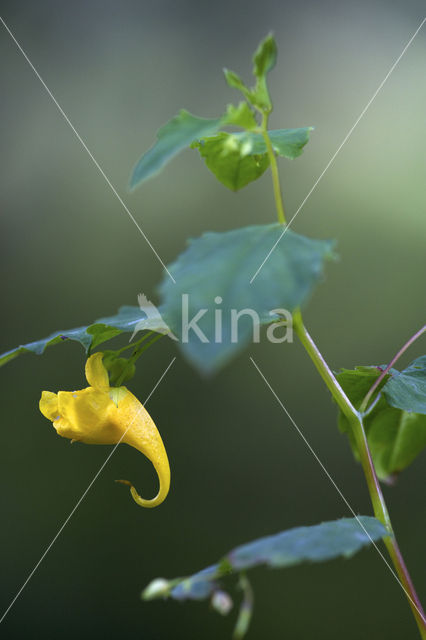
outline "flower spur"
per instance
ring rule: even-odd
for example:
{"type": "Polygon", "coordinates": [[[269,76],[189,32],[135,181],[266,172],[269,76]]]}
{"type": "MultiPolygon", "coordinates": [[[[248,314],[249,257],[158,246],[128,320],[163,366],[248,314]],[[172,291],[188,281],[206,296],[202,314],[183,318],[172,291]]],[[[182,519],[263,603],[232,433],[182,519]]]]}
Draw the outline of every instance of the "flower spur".
{"type": "Polygon", "coordinates": [[[138,505],[150,508],[157,506],[163,502],[168,493],[170,485],[170,469],[167,454],[160,435],[152,419],[140,401],[125,387],[110,387],[108,373],[102,361],[103,353],[98,351],[86,360],[85,373],[89,387],[73,392],[60,391],[56,394],[48,391],[43,391],[39,405],[41,413],[52,422],[55,429],[60,436],[88,444],[115,444],[123,442],[139,450],[152,462],[159,479],[159,489],[156,496],[149,500],[142,498],[130,482],[123,480],[118,481],[130,486],[132,496],[138,505]]]}

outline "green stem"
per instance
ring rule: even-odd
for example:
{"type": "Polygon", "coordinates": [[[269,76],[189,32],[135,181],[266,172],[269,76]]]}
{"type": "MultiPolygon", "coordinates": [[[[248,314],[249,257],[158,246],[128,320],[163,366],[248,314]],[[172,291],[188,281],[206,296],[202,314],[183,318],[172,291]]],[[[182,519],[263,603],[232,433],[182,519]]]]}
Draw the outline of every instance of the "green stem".
{"type": "Polygon", "coordinates": [[[241,604],[239,613],[233,634],[233,640],[242,640],[246,634],[250,625],[251,618],[253,613],[254,597],[253,591],[250,583],[245,573],[246,572],[240,572],[239,586],[243,593],[243,600],[241,604]]]}
{"type": "Polygon", "coordinates": [[[117,350],[116,349],[116,353],[120,354],[128,349],[138,347],[142,342],[146,341],[149,337],[155,333],[154,331],[149,331],[141,337],[138,341],[131,343],[128,344],[121,348],[117,350]]]}
{"type": "Polygon", "coordinates": [[[262,116],[261,133],[264,139],[267,150],[272,175],[274,195],[278,219],[281,224],[286,224],[286,221],[280,184],[278,168],[276,158],[268,132],[268,125],[269,113],[263,112],[262,116]]]}
{"type": "Polygon", "coordinates": [[[420,602],[396,540],[385,501],[375,470],[368,444],[361,413],[356,410],[341,387],[304,325],[301,313],[298,309],[293,316],[293,326],[301,342],[342,412],[348,420],[353,432],[376,518],[381,521],[390,534],[383,539],[399,579],[403,587],[419,629],[422,639],[426,640],[426,619],[420,602]]]}
{"type": "MultiPolygon", "coordinates": [[[[158,340],[163,337],[164,334],[159,333],[154,336],[150,341],[145,344],[142,344],[137,348],[129,359],[127,365],[123,371],[120,377],[116,381],[114,386],[118,387],[121,386],[124,379],[127,371],[130,365],[134,364],[141,355],[145,351],[153,344],[158,340]]],[[[154,333],[150,331],[148,335],[154,333]]]]}

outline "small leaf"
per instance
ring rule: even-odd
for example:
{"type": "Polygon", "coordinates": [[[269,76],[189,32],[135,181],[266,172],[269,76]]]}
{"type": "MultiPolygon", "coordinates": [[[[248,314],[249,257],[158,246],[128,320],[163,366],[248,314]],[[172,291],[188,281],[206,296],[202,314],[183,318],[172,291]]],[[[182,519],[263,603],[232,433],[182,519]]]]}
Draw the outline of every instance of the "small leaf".
{"type": "MultiPolygon", "coordinates": [[[[394,474],[400,472],[410,465],[426,446],[426,418],[424,414],[409,412],[390,406],[388,399],[388,387],[390,383],[399,379],[402,374],[392,368],[381,384],[378,390],[383,392],[377,403],[364,419],[364,425],[370,450],[378,477],[382,480],[390,479],[394,474]]],[[[363,399],[381,373],[385,366],[377,367],[358,367],[354,370],[344,370],[336,375],[338,381],[356,409],[359,409],[363,399]]],[[[340,411],[338,421],[340,430],[347,433],[355,458],[359,460],[359,456],[354,437],[347,420],[340,411]]],[[[398,395],[401,388],[412,390],[412,381],[409,374],[409,382],[402,380],[402,387],[397,387],[398,395]]],[[[410,394],[401,396],[407,402],[410,394]]]]}
{"type": "Polygon", "coordinates": [[[144,181],[158,174],[173,157],[197,139],[204,136],[215,133],[221,127],[223,118],[209,119],[196,117],[185,110],[181,110],[179,114],[173,118],[159,129],[157,133],[157,141],[139,160],[134,169],[131,177],[130,186],[132,189],[144,181]]]}
{"type": "Polygon", "coordinates": [[[426,356],[420,356],[405,369],[401,373],[395,372],[385,386],[383,391],[390,406],[404,410],[408,412],[413,412],[421,414],[426,414],[426,356]]]}
{"type": "Polygon", "coordinates": [[[250,90],[244,83],[238,74],[226,68],[222,71],[224,71],[225,78],[229,86],[238,90],[242,92],[246,97],[250,95],[250,90]]]}
{"type": "Polygon", "coordinates": [[[251,340],[256,328],[253,321],[258,317],[261,322],[271,322],[270,310],[283,309],[290,313],[307,300],[314,286],[322,277],[324,261],[332,256],[332,242],[312,239],[298,235],[289,230],[282,237],[283,227],[279,224],[246,227],[223,233],[207,233],[189,243],[188,247],[169,268],[177,284],[165,279],[160,288],[163,303],[160,309],[174,333],[181,338],[180,346],[187,358],[201,371],[212,372],[224,364],[251,340]],[[250,280],[277,241],[277,245],[251,284],[250,280]],[[216,320],[218,308],[221,312],[221,328],[216,320]],[[199,334],[189,324],[195,319],[199,334]],[[232,317],[241,312],[238,322],[232,322],[232,317]],[[185,324],[189,326],[188,335],[184,335],[185,324]]]}
{"type": "Polygon", "coordinates": [[[194,144],[192,148],[198,148],[200,155],[204,158],[206,165],[219,181],[231,190],[236,191],[240,189],[261,176],[269,165],[268,155],[251,155],[251,143],[243,138],[238,138],[234,135],[222,132],[213,137],[205,138],[194,144]]]}
{"type": "Polygon", "coordinates": [[[110,381],[110,386],[120,386],[131,379],[135,375],[136,367],[134,363],[130,362],[128,358],[120,357],[119,353],[115,351],[104,351],[103,363],[108,372],[110,381]],[[119,385],[116,384],[120,381],[119,385]]]}
{"type": "Polygon", "coordinates": [[[253,62],[254,62],[253,73],[256,77],[260,77],[264,76],[273,69],[276,63],[277,55],[277,48],[275,40],[272,34],[269,34],[260,44],[254,55],[253,62]]]}
{"type": "MultiPolygon", "coordinates": [[[[374,366],[358,366],[353,370],[343,369],[336,374],[336,378],[355,408],[358,409],[370,389],[382,372],[381,368],[374,366]]],[[[350,432],[349,422],[342,412],[339,412],[338,420],[339,428],[342,432],[350,432]]],[[[390,375],[389,373],[384,380],[381,386],[386,382],[390,375]]]]}
{"type": "Polygon", "coordinates": [[[426,446],[426,415],[410,413],[389,407],[384,408],[368,421],[367,433],[368,441],[378,477],[382,479],[389,478],[393,474],[398,473],[410,465],[426,446]]]}
{"type": "Polygon", "coordinates": [[[231,104],[227,108],[227,112],[223,124],[237,126],[241,127],[247,130],[255,129],[258,125],[253,113],[246,101],[241,101],[237,107],[231,104]]]}
{"type": "Polygon", "coordinates": [[[387,535],[386,529],[376,518],[368,516],[360,516],[356,518],[345,518],[306,527],[298,527],[273,535],[262,538],[236,548],[229,553],[218,563],[189,577],[169,581],[167,585],[174,586],[170,589],[163,589],[157,597],[162,597],[167,593],[173,598],[179,600],[190,599],[194,600],[207,599],[218,587],[218,583],[227,573],[248,570],[258,566],[268,566],[272,568],[284,568],[308,562],[323,562],[339,557],[349,558],[361,549],[387,535]],[[228,568],[225,572],[222,567],[228,568]]]}

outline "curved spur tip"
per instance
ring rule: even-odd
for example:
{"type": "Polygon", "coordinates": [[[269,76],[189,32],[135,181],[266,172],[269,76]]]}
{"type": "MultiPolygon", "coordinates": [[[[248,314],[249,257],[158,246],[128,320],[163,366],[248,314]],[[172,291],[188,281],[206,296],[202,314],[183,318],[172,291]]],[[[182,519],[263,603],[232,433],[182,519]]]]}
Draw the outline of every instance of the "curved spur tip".
{"type": "Polygon", "coordinates": [[[128,486],[132,487],[133,485],[130,481],[122,479],[116,479],[115,482],[124,484],[128,486]]]}

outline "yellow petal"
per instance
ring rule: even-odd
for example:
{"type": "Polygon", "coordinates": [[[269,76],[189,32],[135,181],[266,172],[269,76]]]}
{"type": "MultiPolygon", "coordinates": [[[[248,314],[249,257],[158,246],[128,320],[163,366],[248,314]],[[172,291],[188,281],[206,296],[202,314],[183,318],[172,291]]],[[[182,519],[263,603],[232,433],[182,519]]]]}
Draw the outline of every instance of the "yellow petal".
{"type": "Polygon", "coordinates": [[[157,473],[159,482],[159,489],[157,494],[153,499],[149,500],[142,498],[131,483],[127,481],[119,481],[129,485],[132,496],[138,505],[150,508],[161,504],[167,496],[170,486],[170,467],[166,451],[160,435],[150,415],[136,397],[126,389],[126,395],[120,400],[117,411],[122,429],[124,429],[124,435],[122,441],[139,450],[151,461],[157,473]]]}
{"type": "Polygon", "coordinates": [[[52,421],[56,420],[60,417],[58,407],[58,395],[49,391],[43,391],[41,398],[39,402],[39,407],[42,414],[47,418],[52,421]]]}
{"type": "Polygon", "coordinates": [[[145,507],[156,507],[167,497],[170,485],[170,469],[166,451],[159,433],[152,419],[141,403],[126,387],[110,388],[107,371],[102,362],[103,353],[98,352],[89,357],[86,363],[86,377],[90,386],[82,390],[71,392],[60,391],[56,394],[44,390],[40,402],[40,409],[44,416],[51,420],[55,429],[60,436],[90,444],[115,444],[123,441],[142,452],[152,463],[157,473],[159,481],[159,491],[153,499],[148,500],[141,497],[129,481],[120,481],[129,485],[132,496],[138,505],[145,507]]]}
{"type": "Polygon", "coordinates": [[[89,444],[116,444],[120,439],[123,432],[116,419],[114,411],[116,407],[107,392],[88,387],[82,390],[71,392],[59,391],[58,396],[59,411],[68,426],[67,431],[59,434],[89,444]]]}
{"type": "Polygon", "coordinates": [[[105,391],[109,389],[109,380],[108,373],[102,361],[103,356],[103,352],[97,352],[89,357],[86,362],[85,371],[86,378],[90,386],[96,389],[105,391]]]}

